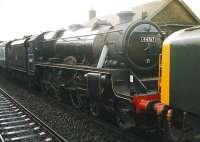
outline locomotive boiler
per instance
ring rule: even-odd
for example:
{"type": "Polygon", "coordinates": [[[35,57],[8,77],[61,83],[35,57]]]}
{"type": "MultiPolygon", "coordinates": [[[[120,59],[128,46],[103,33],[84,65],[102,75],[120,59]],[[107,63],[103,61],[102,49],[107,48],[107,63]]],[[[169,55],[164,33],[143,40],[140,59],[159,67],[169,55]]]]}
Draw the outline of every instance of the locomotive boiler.
{"type": "Polygon", "coordinates": [[[131,23],[121,24],[113,26],[107,22],[98,20],[92,27],[77,26],[75,24],[73,30],[67,30],[60,39],[56,42],[56,57],[63,59],[68,60],[68,57],[75,64],[79,64],[90,65],[95,66],[99,68],[130,68],[139,74],[149,74],[151,73],[155,75],[156,73],[155,71],[158,64],[158,56],[160,52],[160,46],[162,41],[161,36],[162,38],[161,32],[157,26],[151,22],[144,21],[131,23]]]}

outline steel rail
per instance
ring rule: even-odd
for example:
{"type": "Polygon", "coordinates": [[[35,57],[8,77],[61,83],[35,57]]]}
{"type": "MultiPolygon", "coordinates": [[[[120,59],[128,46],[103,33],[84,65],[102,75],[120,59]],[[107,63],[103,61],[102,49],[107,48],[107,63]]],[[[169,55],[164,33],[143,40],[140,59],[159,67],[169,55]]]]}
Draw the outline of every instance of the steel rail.
{"type": "Polygon", "coordinates": [[[4,89],[0,88],[0,111],[1,115],[0,120],[4,120],[4,122],[0,123],[0,140],[4,142],[9,141],[16,141],[18,140],[26,142],[30,137],[30,140],[33,136],[33,140],[38,139],[41,141],[51,141],[66,142],[68,141],[51,128],[36,116],[26,108],[20,103],[7,93],[4,89]],[[10,138],[8,136],[4,138],[4,135],[7,135],[17,135],[10,138]],[[24,133],[29,133],[25,135],[19,135],[24,133]],[[14,111],[9,111],[9,109],[14,109],[14,111]],[[9,131],[8,130],[13,130],[11,129],[16,129],[13,131],[9,131]],[[10,124],[19,124],[13,126],[13,125],[10,124]],[[12,126],[5,126],[7,125],[11,125],[12,126]],[[21,120],[16,120],[20,118],[21,120]],[[11,117],[11,118],[8,117],[12,116],[11,117]],[[14,120],[14,121],[11,120],[15,119],[14,120]],[[35,125],[34,126],[34,127],[31,126],[35,125]],[[9,132],[3,132],[7,131],[9,132]]]}

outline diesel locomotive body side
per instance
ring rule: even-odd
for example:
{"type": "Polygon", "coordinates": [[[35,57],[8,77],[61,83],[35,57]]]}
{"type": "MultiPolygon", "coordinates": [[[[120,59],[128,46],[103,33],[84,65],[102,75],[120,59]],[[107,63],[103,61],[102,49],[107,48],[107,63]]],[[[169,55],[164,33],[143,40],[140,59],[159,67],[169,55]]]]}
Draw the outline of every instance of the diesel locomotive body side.
{"type": "Polygon", "coordinates": [[[162,51],[161,76],[161,103],[166,105],[167,110],[164,114],[164,122],[166,121],[164,127],[166,131],[167,135],[167,139],[171,142],[183,142],[187,141],[196,142],[200,141],[199,135],[200,133],[200,126],[199,124],[200,120],[200,116],[199,91],[200,93],[199,86],[200,79],[199,76],[200,68],[199,64],[200,52],[200,31],[199,27],[194,27],[186,29],[176,32],[171,35],[164,41],[162,51]]]}

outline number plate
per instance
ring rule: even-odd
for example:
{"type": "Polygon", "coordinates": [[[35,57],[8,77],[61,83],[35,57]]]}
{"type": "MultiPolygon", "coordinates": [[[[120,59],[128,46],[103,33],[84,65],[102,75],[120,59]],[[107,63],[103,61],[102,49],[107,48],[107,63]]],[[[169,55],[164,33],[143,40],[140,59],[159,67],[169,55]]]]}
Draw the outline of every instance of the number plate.
{"type": "Polygon", "coordinates": [[[155,43],[156,42],[156,38],[154,37],[141,37],[140,40],[140,42],[150,42],[155,43]]]}

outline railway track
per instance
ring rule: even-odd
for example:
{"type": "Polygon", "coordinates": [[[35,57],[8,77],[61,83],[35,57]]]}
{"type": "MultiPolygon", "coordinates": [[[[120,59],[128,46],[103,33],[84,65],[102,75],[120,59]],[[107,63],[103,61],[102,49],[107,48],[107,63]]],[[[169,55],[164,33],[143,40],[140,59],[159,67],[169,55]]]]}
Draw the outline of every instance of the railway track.
{"type": "Polygon", "coordinates": [[[1,88],[0,89],[0,141],[5,142],[16,142],[14,141],[21,142],[68,142],[65,139],[53,130],[38,118],[23,106],[13,98],[1,88]]]}
{"type": "MultiPolygon", "coordinates": [[[[117,134],[117,135],[122,137],[128,141],[137,142],[148,142],[147,140],[132,133],[134,132],[130,131],[125,131],[121,130],[116,126],[114,126],[116,125],[112,123],[114,122],[105,122],[108,120],[102,120],[101,118],[97,118],[90,115],[88,111],[83,109],[82,111],[76,109],[72,106],[68,104],[66,107],[66,104],[63,104],[63,108],[70,110],[71,112],[80,114],[92,122],[93,122],[103,127],[108,130],[112,131],[117,134]]],[[[153,142],[157,142],[159,141],[155,141],[153,142]]],[[[119,140],[118,142],[120,142],[119,140]]]]}
{"type": "MultiPolygon", "coordinates": [[[[77,113],[83,117],[94,123],[95,123],[100,126],[107,130],[109,130],[113,132],[119,136],[119,140],[117,140],[117,136],[115,140],[118,142],[122,141],[121,140],[122,137],[123,139],[123,141],[141,142],[146,142],[150,140],[147,140],[143,137],[141,137],[137,135],[136,135],[132,132],[128,131],[127,133],[127,131],[125,132],[121,130],[116,126],[113,123],[115,122],[107,122],[107,120],[103,120],[100,118],[96,118],[90,115],[88,111],[89,110],[83,109],[82,111],[74,109],[71,105],[67,103],[68,104],[64,103],[60,103],[59,106],[59,108],[64,108],[66,110],[77,114],[77,113]]],[[[45,98],[49,98],[46,100],[52,100],[52,96],[45,96],[45,98]]],[[[0,86],[0,97],[1,95],[1,90],[2,90],[0,86]]],[[[38,93],[40,92],[35,92],[36,94],[39,95],[38,93]]],[[[0,126],[1,128],[1,124],[0,123],[0,126]]],[[[0,128],[0,131],[1,133],[1,129],[0,128]]],[[[154,141],[157,142],[159,141],[154,141]]],[[[1,119],[0,122],[1,123],[1,119]]]]}

